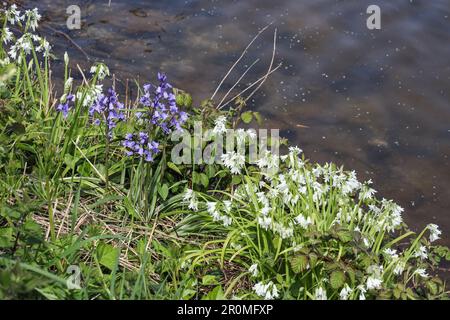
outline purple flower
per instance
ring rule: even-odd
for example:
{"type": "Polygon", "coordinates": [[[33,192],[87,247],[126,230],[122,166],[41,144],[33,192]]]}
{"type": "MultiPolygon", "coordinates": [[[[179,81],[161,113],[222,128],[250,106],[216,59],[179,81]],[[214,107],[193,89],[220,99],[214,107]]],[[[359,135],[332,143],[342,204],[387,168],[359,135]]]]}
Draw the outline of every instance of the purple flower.
{"type": "Polygon", "coordinates": [[[125,138],[122,144],[126,149],[126,155],[130,157],[135,156],[142,157],[147,162],[154,162],[154,156],[160,152],[159,147],[159,143],[154,141],[150,141],[148,134],[144,132],[141,132],[137,134],[133,134],[129,133],[125,135],[125,138]]]}
{"type": "Polygon", "coordinates": [[[167,76],[162,73],[158,73],[159,86],[154,86],[150,84],[145,84],[143,87],[144,91],[144,95],[140,97],[140,103],[148,108],[148,112],[144,113],[144,114],[140,112],[135,115],[139,119],[144,119],[149,122],[160,127],[166,135],[175,130],[180,130],[183,124],[187,121],[188,117],[187,113],[180,111],[176,104],[176,98],[172,86],[167,81],[167,76]]]}
{"type": "Polygon", "coordinates": [[[123,103],[119,102],[117,94],[111,87],[106,95],[100,94],[89,109],[89,115],[93,121],[94,125],[100,125],[104,121],[107,127],[108,131],[108,138],[112,138],[112,130],[116,127],[117,123],[125,120],[125,116],[123,112],[125,108],[123,103]]]}
{"type": "Polygon", "coordinates": [[[56,109],[58,112],[62,112],[64,118],[67,118],[70,110],[73,106],[75,98],[76,97],[72,94],[68,94],[66,97],[65,101],[64,103],[60,103],[56,108],[56,109]]]}

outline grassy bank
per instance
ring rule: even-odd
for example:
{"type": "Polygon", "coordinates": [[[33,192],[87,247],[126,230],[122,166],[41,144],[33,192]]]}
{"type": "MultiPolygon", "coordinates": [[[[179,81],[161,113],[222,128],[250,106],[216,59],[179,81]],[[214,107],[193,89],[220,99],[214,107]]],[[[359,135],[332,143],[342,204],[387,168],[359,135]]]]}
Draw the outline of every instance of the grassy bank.
{"type": "MultiPolygon", "coordinates": [[[[255,163],[233,151],[222,156],[222,163],[176,165],[171,156],[176,143],[169,138],[175,131],[193,132],[196,120],[219,136],[240,121],[249,122],[258,115],[246,110],[241,98],[227,111],[218,110],[214,101],[206,101],[197,107],[188,94],[172,86],[164,74],[156,74],[151,84],[136,84],[136,96],[116,94],[114,83],[110,89],[103,84],[110,75],[106,65],[96,63],[77,80],[73,80],[69,55],[64,55],[65,69],[51,71],[64,76],[64,92],[56,95],[49,65],[54,58],[50,44],[36,33],[40,16],[36,9],[19,13],[14,6],[1,13],[0,84],[0,298],[55,299],[412,299],[447,299],[445,284],[437,275],[439,262],[450,257],[448,248],[433,244],[442,234],[435,224],[426,225],[419,235],[409,230],[402,218],[403,209],[392,201],[378,198],[370,182],[359,182],[355,173],[332,164],[320,165],[309,162],[298,147],[287,147],[287,153],[279,158],[267,151],[255,163]]],[[[253,130],[236,130],[235,142],[248,145],[253,136],[253,130]]]]}

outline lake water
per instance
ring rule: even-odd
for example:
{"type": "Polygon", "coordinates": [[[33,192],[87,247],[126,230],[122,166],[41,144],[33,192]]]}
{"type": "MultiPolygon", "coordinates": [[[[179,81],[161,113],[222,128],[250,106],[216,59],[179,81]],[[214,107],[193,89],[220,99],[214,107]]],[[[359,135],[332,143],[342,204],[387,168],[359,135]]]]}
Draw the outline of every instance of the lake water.
{"type": "MultiPolygon", "coordinates": [[[[120,80],[138,78],[141,82],[154,81],[156,71],[163,70],[176,86],[192,93],[196,102],[211,96],[219,81],[249,42],[261,28],[272,22],[272,26],[256,41],[239,67],[223,88],[229,88],[244,70],[256,59],[261,59],[245,78],[245,84],[254,81],[265,72],[270,61],[274,28],[278,31],[276,63],[282,62],[283,66],[270,77],[247,108],[263,113],[268,128],[280,128],[283,135],[302,148],[311,160],[322,162],[332,161],[357,171],[361,179],[372,179],[379,196],[394,199],[405,208],[405,219],[416,231],[430,222],[437,223],[444,230],[442,244],[450,245],[450,102],[450,0],[346,1],[325,0],[303,1],[298,0],[182,1],[120,1],[82,1],[40,0],[20,2],[27,8],[38,7],[45,17],[44,25],[65,32],[82,48],[92,61],[105,61],[120,80]],[[66,8],[72,4],[80,5],[83,21],[81,30],[69,31],[66,26],[66,8]],[[371,4],[380,5],[382,15],[381,30],[368,30],[366,26],[366,9],[371,4]]],[[[60,34],[45,29],[45,35],[51,39],[60,58],[67,49],[74,65],[78,63],[85,68],[90,65],[82,52],[60,34]]],[[[57,74],[61,62],[53,64],[57,74]]]]}

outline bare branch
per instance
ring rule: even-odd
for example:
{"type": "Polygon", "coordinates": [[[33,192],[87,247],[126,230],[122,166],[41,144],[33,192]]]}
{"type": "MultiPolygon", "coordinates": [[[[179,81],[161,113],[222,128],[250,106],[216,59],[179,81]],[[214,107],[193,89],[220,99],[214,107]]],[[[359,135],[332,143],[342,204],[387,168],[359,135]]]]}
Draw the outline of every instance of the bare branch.
{"type": "Polygon", "coordinates": [[[221,81],[213,94],[210,99],[211,100],[213,100],[216,94],[217,94],[224,82],[230,74],[232,71],[245,55],[250,47],[259,36],[271,25],[272,25],[273,22],[272,22],[266,26],[258,32],[258,33],[251,41],[244,50],[241,55],[235,62],[228,71],[221,81]]]}

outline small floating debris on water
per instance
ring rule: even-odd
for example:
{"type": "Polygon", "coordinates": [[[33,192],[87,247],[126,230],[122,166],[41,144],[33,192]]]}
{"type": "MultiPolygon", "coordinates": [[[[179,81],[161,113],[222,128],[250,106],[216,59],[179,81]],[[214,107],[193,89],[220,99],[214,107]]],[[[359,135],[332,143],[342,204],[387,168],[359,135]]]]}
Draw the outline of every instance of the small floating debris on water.
{"type": "Polygon", "coordinates": [[[385,140],[381,138],[373,138],[368,141],[368,144],[374,146],[387,148],[389,145],[389,143],[385,140]]]}

